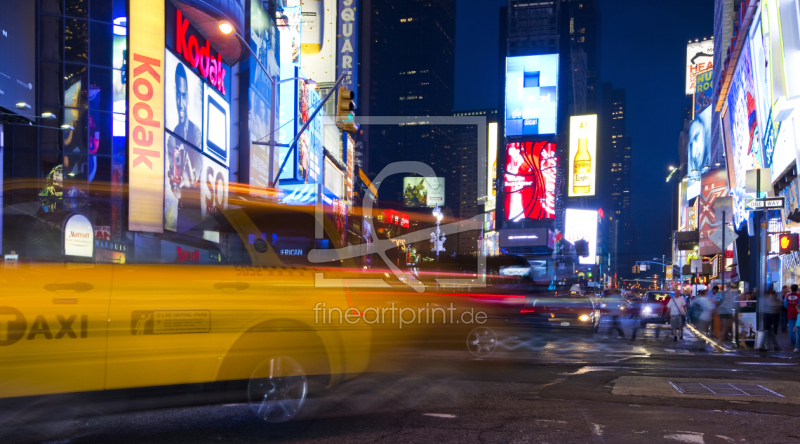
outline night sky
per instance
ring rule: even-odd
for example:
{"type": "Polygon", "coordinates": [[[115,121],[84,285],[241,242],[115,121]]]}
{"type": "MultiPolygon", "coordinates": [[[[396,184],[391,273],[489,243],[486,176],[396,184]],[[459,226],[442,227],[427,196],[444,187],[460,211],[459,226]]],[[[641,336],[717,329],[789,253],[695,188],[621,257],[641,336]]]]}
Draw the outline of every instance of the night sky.
{"type": "MultiPolygon", "coordinates": [[[[641,234],[640,259],[645,260],[664,254],[668,256],[669,219],[678,216],[671,210],[670,189],[665,180],[669,165],[678,165],[678,142],[685,99],[685,59],[688,40],[713,36],[714,0],[674,0],[669,2],[634,0],[598,0],[601,13],[600,77],[602,82],[611,82],[615,88],[625,88],[627,101],[626,132],[633,139],[632,216],[641,234]]],[[[508,4],[506,0],[457,0],[455,106],[457,110],[495,108],[497,103],[497,65],[499,8],[508,4]]]]}

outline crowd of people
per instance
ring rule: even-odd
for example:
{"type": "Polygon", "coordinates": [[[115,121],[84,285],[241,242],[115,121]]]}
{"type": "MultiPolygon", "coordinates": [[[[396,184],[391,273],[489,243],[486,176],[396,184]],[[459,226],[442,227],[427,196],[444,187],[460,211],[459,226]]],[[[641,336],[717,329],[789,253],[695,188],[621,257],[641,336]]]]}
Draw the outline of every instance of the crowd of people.
{"type": "Polygon", "coordinates": [[[716,336],[719,341],[733,340],[735,333],[733,329],[734,315],[737,305],[742,308],[754,303],[757,313],[763,318],[763,326],[767,333],[770,346],[777,351],[781,350],[777,338],[777,333],[789,334],[790,344],[795,347],[794,352],[800,352],[800,331],[797,327],[799,294],[797,284],[790,287],[784,286],[779,293],[772,289],[766,290],[763,303],[757,304],[757,293],[749,291],[742,293],[737,290],[726,289],[722,292],[719,286],[714,286],[709,294],[706,290],[698,291],[696,296],[688,295],[678,295],[670,300],[666,307],[671,325],[673,340],[683,339],[682,330],[687,320],[691,323],[703,334],[711,334],[712,324],[716,315],[719,319],[720,327],[716,336]]]}

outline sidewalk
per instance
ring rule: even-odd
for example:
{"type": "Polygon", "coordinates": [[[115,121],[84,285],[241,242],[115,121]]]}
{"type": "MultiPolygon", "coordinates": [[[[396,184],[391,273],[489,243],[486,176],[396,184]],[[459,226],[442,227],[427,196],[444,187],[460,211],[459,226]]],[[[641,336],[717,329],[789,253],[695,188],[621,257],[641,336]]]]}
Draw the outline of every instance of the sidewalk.
{"type": "MultiPolygon", "coordinates": [[[[711,335],[705,335],[701,333],[691,324],[687,324],[686,328],[690,329],[698,338],[704,340],[718,351],[723,352],[749,352],[762,353],[766,351],[773,351],[774,344],[768,344],[769,349],[760,350],[749,348],[743,344],[741,347],[737,347],[731,340],[721,341],[711,335]]],[[[782,333],[779,328],[776,338],[781,352],[786,353],[792,353],[795,347],[790,342],[790,332],[782,333]]]]}

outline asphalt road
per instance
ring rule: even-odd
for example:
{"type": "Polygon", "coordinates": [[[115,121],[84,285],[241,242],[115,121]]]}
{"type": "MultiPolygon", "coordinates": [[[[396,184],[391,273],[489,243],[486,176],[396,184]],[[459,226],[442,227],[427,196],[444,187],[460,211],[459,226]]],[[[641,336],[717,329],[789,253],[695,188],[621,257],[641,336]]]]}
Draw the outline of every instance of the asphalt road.
{"type": "Polygon", "coordinates": [[[272,442],[337,443],[386,442],[423,443],[438,442],[634,443],[647,442],[688,443],[767,443],[800,442],[800,357],[790,352],[740,352],[723,355],[691,337],[675,342],[655,337],[652,328],[635,341],[599,334],[540,331],[533,338],[505,337],[491,356],[477,359],[466,351],[437,351],[403,350],[377,359],[372,371],[328,390],[323,397],[308,399],[306,418],[278,425],[261,423],[244,404],[215,405],[151,410],[120,414],[93,415],[61,420],[10,420],[0,431],[0,443],[261,443],[272,442]],[[704,382],[761,385],[781,396],[715,395],[689,395],[679,393],[670,383],[704,382]]]}

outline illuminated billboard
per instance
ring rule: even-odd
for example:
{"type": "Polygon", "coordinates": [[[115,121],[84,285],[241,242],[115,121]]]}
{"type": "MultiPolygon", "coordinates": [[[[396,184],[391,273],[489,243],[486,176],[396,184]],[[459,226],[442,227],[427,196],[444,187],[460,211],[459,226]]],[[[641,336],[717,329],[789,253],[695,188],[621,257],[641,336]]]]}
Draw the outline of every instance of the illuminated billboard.
{"type": "Polygon", "coordinates": [[[706,40],[701,42],[690,42],[687,46],[686,71],[686,95],[692,95],[695,91],[695,83],[697,75],[706,71],[713,69],[713,58],[714,40],[706,40]]]}
{"type": "Polygon", "coordinates": [[[128,68],[129,105],[128,114],[130,118],[128,127],[129,191],[129,231],[163,232],[164,140],[164,82],[165,37],[164,33],[165,9],[163,0],[141,0],[129,11],[128,24],[129,37],[128,68]]]}
{"type": "Polygon", "coordinates": [[[403,181],[403,199],[405,207],[434,207],[437,205],[442,208],[445,204],[445,179],[438,177],[405,177],[403,181]]]}
{"type": "Polygon", "coordinates": [[[498,124],[495,122],[488,123],[488,137],[487,170],[487,201],[492,200],[496,198],[497,159],[497,128],[498,124]]]}
{"type": "Polygon", "coordinates": [[[700,194],[700,178],[702,173],[710,168],[711,136],[711,124],[713,109],[711,105],[713,100],[713,83],[712,78],[713,71],[707,71],[696,76],[693,113],[694,118],[690,124],[687,148],[687,175],[688,179],[687,192],[687,199],[691,200],[700,194]]]}
{"type": "Polygon", "coordinates": [[[719,202],[721,198],[728,196],[728,188],[727,171],[724,169],[717,169],[702,175],[702,192],[697,202],[698,203],[697,214],[699,233],[699,255],[704,256],[722,253],[721,248],[716,245],[711,239],[714,232],[723,225],[721,220],[716,220],[716,216],[715,205],[719,202]]]}
{"type": "Polygon", "coordinates": [[[556,134],[556,128],[558,96],[558,54],[521,56],[507,58],[506,87],[505,136],[511,136],[556,134]]]}
{"type": "Polygon", "coordinates": [[[574,116],[570,117],[569,154],[569,197],[592,196],[596,195],[596,167],[597,157],[596,153],[597,137],[597,115],[587,115],[583,116],[574,116]]]}
{"type": "Polygon", "coordinates": [[[750,44],[751,40],[747,39],[741,53],[738,64],[734,73],[728,94],[728,104],[727,119],[730,123],[731,150],[733,155],[732,162],[735,180],[735,186],[743,189],[745,185],[745,174],[747,170],[758,169],[762,167],[761,146],[756,107],[755,95],[753,83],[750,44]]]}
{"type": "Polygon", "coordinates": [[[777,6],[774,1],[763,4],[761,14],[756,20],[750,30],[750,45],[752,61],[752,78],[756,96],[756,107],[760,132],[763,136],[763,167],[771,169],[771,179],[774,181],[781,177],[786,170],[795,159],[795,148],[794,127],[791,118],[782,122],[776,120],[776,114],[781,108],[775,106],[778,97],[783,96],[784,70],[782,56],[784,52],[781,36],[781,29],[778,25],[777,6]]]}
{"type": "MultiPolygon", "coordinates": [[[[270,127],[273,111],[272,107],[277,105],[277,98],[272,98],[271,82],[266,73],[259,66],[255,58],[251,55],[248,59],[249,92],[248,97],[248,124],[250,140],[250,160],[249,181],[251,185],[266,187],[270,184],[270,178],[276,174],[280,163],[279,150],[270,153],[269,146],[272,131],[270,127]],[[274,169],[270,172],[270,163],[274,169]]],[[[250,0],[250,23],[249,44],[254,53],[258,55],[258,60],[267,70],[272,77],[278,76],[279,70],[277,59],[277,28],[270,17],[268,12],[259,0],[250,0]]]]}
{"type": "Polygon", "coordinates": [[[333,83],[336,79],[336,59],[334,55],[336,50],[336,27],[337,19],[336,14],[337,0],[315,0],[313,1],[304,1],[301,23],[301,59],[302,71],[307,74],[309,78],[319,83],[333,83]]]}
{"type": "Polygon", "coordinates": [[[597,241],[597,231],[598,211],[592,210],[566,209],[566,216],[564,232],[564,238],[568,241],[574,244],[577,240],[583,240],[587,241],[589,248],[589,255],[585,257],[579,257],[580,264],[592,265],[596,263],[597,241]]]}
{"type": "Polygon", "coordinates": [[[556,144],[549,142],[541,141],[539,142],[523,142],[509,143],[506,147],[506,158],[504,176],[504,204],[506,219],[512,221],[517,221],[525,219],[555,219],[555,194],[558,159],[556,155],[556,144]]]}

